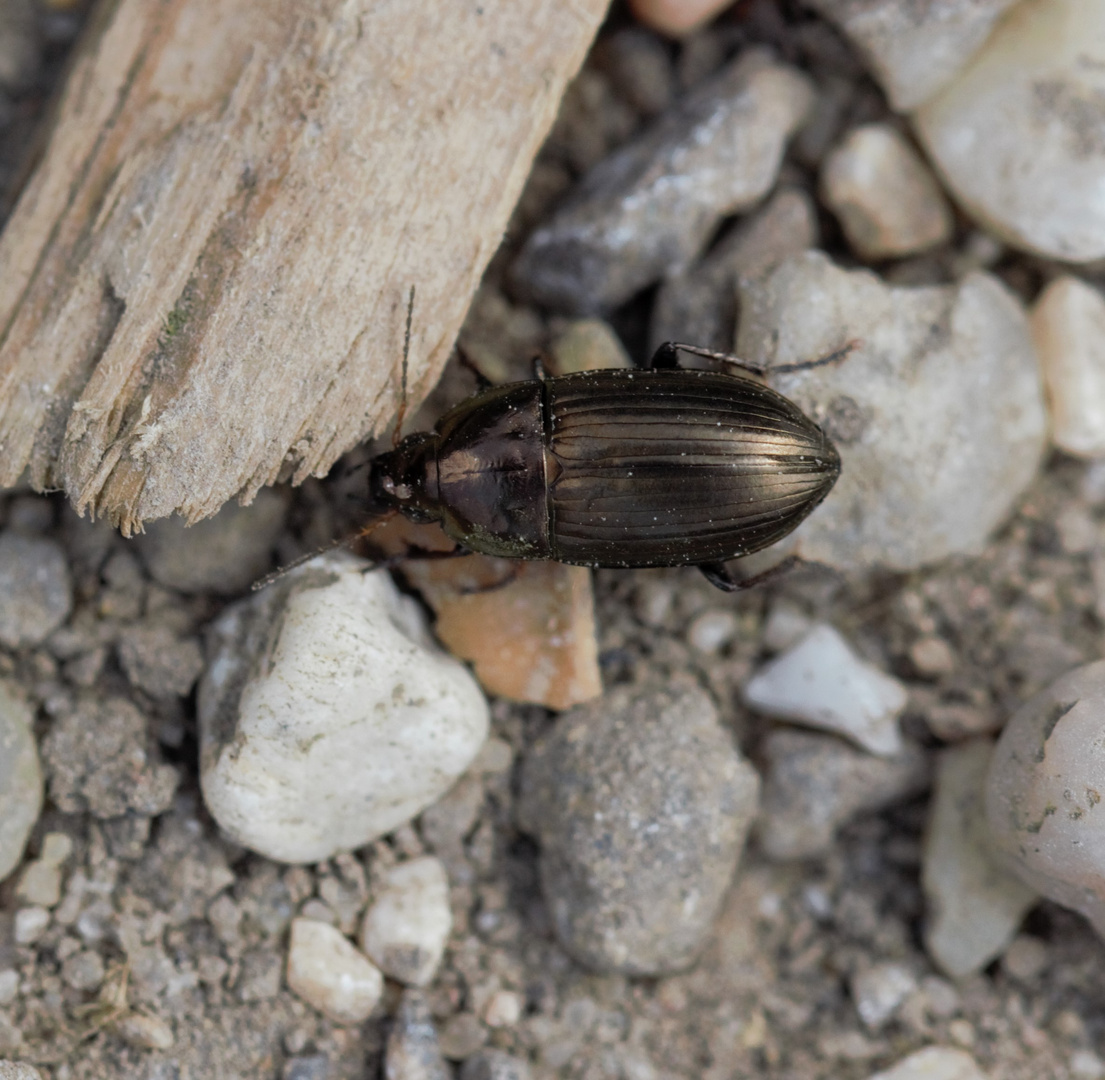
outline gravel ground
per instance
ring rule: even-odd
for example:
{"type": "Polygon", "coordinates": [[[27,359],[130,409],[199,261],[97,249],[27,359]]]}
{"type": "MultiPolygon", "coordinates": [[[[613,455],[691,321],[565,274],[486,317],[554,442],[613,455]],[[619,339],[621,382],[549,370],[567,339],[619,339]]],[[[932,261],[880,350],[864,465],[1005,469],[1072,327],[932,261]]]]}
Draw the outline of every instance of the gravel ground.
{"type": "MultiPolygon", "coordinates": [[[[1105,1079],[1105,946],[1079,915],[1043,901],[998,960],[958,981],[941,974],[923,945],[922,853],[929,789],[844,823],[829,850],[805,861],[769,861],[754,835],[696,966],[676,975],[637,977],[589,972],[557,942],[555,917],[540,887],[539,846],[518,827],[523,764],[554,721],[548,709],[491,701],[497,762],[467,775],[438,805],[374,844],[308,867],[278,865],[221,837],[200,796],[195,692],[205,628],[249,578],[356,526],[359,473],[290,490],[257,510],[259,527],[220,525],[220,535],[241,536],[243,552],[211,571],[155,533],[134,543],[77,517],[61,499],[19,491],[0,495],[0,541],[14,537],[12,583],[53,559],[57,568],[20,617],[0,612],[0,676],[32,705],[47,798],[21,864],[0,885],[0,1057],[29,1063],[51,1078],[267,1077],[306,1080],[379,1077],[399,1078],[445,1076],[433,1045],[462,1079],[609,1080],[865,1080],[925,1046],[965,1049],[989,1080],[1105,1079]],[[397,862],[435,854],[448,869],[452,928],[437,976],[418,992],[389,979],[369,1020],[349,1026],[326,1018],[289,989],[285,976],[291,920],[306,914],[354,936],[367,901],[397,862]]],[[[985,550],[910,572],[802,570],[750,592],[723,596],[692,570],[599,571],[594,576],[599,660],[606,689],[691,685],[709,693],[722,723],[753,765],[764,765],[769,724],[742,705],[741,687],[771,652],[764,631],[784,613],[835,626],[862,656],[909,689],[900,728],[932,758],[941,746],[932,717],[988,732],[1064,671],[1105,653],[1105,468],[1053,451],[985,550]],[[703,630],[720,610],[732,616],[717,639],[703,630]]],[[[501,299],[509,267],[522,242],[569,185],[667,103],[654,78],[629,78],[660,56],[671,90],[700,81],[740,47],[764,43],[839,93],[835,131],[893,115],[839,34],[797,4],[740,3],[737,14],[675,48],[644,35],[617,9],[565,106],[465,330],[466,351],[497,378],[511,374],[565,327],[563,318],[501,299]],[[617,66],[629,33],[635,62],[617,66]]],[[[11,185],[79,18],[58,8],[42,8],[43,64],[34,80],[0,99],[0,180],[11,185]]],[[[920,257],[875,265],[893,282],[945,282],[979,236],[959,217],[948,239],[920,257]]],[[[1055,270],[1048,261],[1001,248],[990,268],[1027,305],[1055,270]]],[[[608,317],[632,356],[645,358],[655,289],[636,293],[608,317]]],[[[780,170],[786,184],[817,192],[815,132],[794,143],[780,170]]],[[[471,391],[470,374],[456,365],[410,429],[471,391]]],[[[846,265],[857,264],[835,219],[818,207],[821,247],[846,265]]]]}

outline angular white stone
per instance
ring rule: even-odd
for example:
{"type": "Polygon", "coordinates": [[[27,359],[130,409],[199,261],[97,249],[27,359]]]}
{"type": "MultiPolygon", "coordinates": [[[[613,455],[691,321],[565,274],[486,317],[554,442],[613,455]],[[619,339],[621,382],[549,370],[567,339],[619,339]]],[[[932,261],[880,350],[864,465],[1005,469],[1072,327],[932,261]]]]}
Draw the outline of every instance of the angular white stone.
{"type": "Polygon", "coordinates": [[[361,948],[387,975],[407,985],[426,986],[431,982],[439,966],[452,925],[448,880],[444,865],[436,857],[426,856],[397,865],[386,873],[379,895],[366,911],[359,940],[361,948]]]}
{"type": "Polygon", "coordinates": [[[330,555],[318,558],[252,598],[228,608],[213,626],[213,651],[198,694],[201,732],[201,781],[207,806],[217,821],[235,840],[272,859],[310,863],[358,847],[403,824],[441,796],[473,760],[488,733],[487,701],[466,669],[429,643],[419,609],[397,591],[388,576],[347,555],[330,555]]]}
{"type": "Polygon", "coordinates": [[[888,1069],[871,1075],[867,1080],[988,1080],[971,1055],[963,1050],[949,1047],[931,1046],[915,1052],[888,1069]]]}
{"type": "Polygon", "coordinates": [[[1075,668],[1030,700],[1009,720],[993,753],[986,782],[986,811],[994,844],[1021,879],[1044,896],[1084,914],[1101,937],[1105,937],[1105,757],[1101,738],[1105,725],[1105,660],[1075,668]]]}
{"type": "Polygon", "coordinates": [[[1051,283],[1040,296],[1031,314],[1030,322],[1046,385],[1051,412],[1053,443],[1065,452],[1082,457],[1105,455],[1105,299],[1099,291],[1074,276],[1064,275],[1051,283]]]}
{"type": "Polygon", "coordinates": [[[905,138],[889,124],[870,124],[853,129],[827,156],[820,174],[821,197],[838,218],[851,246],[863,257],[871,259],[902,256],[926,250],[950,239],[953,223],[950,208],[930,170],[905,138]]]}
{"type": "Polygon", "coordinates": [[[27,945],[32,944],[40,938],[50,924],[51,915],[48,909],[37,906],[31,906],[18,909],[15,915],[13,929],[13,938],[18,945],[27,945]]]}
{"type": "Polygon", "coordinates": [[[59,902],[61,893],[61,866],[70,856],[73,846],[72,841],[66,833],[50,832],[44,836],[39,857],[24,869],[16,889],[16,896],[25,903],[47,907],[53,907],[59,902]]]}
{"type": "Polygon", "coordinates": [[[952,554],[978,553],[1036,474],[1045,445],[1046,421],[1041,377],[1026,318],[1017,301],[994,276],[972,272],[956,286],[891,288],[867,271],[843,272],[818,251],[792,256],[764,278],[742,283],[740,325],[735,353],[768,366],[819,357],[855,339],[857,348],[839,363],[770,378],[771,384],[823,424],[842,456],[842,475],[825,501],[794,534],[801,555],[845,570],[881,565],[904,571],[939,561],[952,554]]]}
{"type": "Polygon", "coordinates": [[[945,749],[939,756],[934,790],[925,837],[922,876],[927,909],[924,930],[925,947],[936,966],[948,976],[958,979],[981,970],[999,955],[1013,939],[1026,913],[1038,901],[1038,893],[1023,883],[995,859],[985,813],[985,779],[994,746],[990,739],[980,738],[945,749]]]}
{"type": "Polygon", "coordinates": [[[1019,0],[926,0],[922,3],[903,4],[901,0],[808,0],[810,5],[840,26],[865,56],[895,109],[905,111],[913,109],[947,83],[982,45],[1002,12],[1019,0]]]}
{"type": "Polygon", "coordinates": [[[1098,0],[1023,0],[1011,10],[967,68],[939,94],[927,101],[915,116],[916,131],[952,193],[973,218],[1015,246],[1052,258],[1080,263],[1105,257],[1105,140],[1100,133],[1105,110],[1105,5],[1098,0]]]}
{"type": "Polygon", "coordinates": [[[851,981],[851,994],[861,1020],[869,1030],[877,1030],[886,1024],[907,996],[917,989],[918,983],[914,974],[903,964],[888,962],[876,964],[857,973],[851,981]]]}
{"type": "Polygon", "coordinates": [[[362,1023],[373,1011],[383,992],[383,977],[380,971],[333,926],[304,918],[297,918],[292,921],[287,966],[287,981],[289,988],[313,1007],[338,1024],[351,1025],[362,1023]]]}
{"type": "Polygon", "coordinates": [[[744,686],[743,699],[748,706],[766,714],[843,735],[875,755],[891,757],[901,752],[903,745],[897,721],[909,697],[902,684],[856,656],[842,636],[830,625],[818,624],[793,648],[766,663],[744,686]]]}

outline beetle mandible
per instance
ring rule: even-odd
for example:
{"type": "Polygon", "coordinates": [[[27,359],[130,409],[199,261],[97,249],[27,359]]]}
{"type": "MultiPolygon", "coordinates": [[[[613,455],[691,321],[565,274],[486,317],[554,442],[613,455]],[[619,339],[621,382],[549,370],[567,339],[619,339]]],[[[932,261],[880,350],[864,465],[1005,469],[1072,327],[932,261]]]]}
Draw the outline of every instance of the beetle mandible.
{"type": "MultiPolygon", "coordinates": [[[[783,395],[747,377],[716,371],[682,369],[677,359],[681,351],[712,358],[763,375],[765,368],[696,346],[667,342],[656,351],[646,369],[588,371],[493,387],[477,393],[445,414],[432,431],[410,435],[371,462],[369,497],[380,511],[397,511],[415,522],[438,521],[459,550],[517,559],[544,559],[595,567],[655,567],[696,565],[715,586],[730,592],[763,579],[735,580],[722,564],[763,549],[784,538],[822,502],[840,474],[840,456],[824,431],[783,395]]],[[[854,341],[826,357],[770,369],[787,372],[834,362],[857,346],[854,341]]]]}

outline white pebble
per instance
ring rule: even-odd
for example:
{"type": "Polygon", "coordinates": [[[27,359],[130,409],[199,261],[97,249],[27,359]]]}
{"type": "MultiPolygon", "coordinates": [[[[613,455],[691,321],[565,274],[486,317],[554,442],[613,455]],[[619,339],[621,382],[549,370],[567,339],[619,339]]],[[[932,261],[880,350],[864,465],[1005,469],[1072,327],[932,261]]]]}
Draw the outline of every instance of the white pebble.
{"type": "Polygon", "coordinates": [[[874,1031],[884,1026],[893,1016],[901,1004],[918,986],[916,978],[906,966],[896,963],[879,963],[856,974],[851,981],[851,994],[861,1020],[868,1029],[874,1031]]]}
{"type": "Polygon", "coordinates": [[[366,912],[361,930],[360,943],[362,950],[389,976],[407,985],[426,986],[431,982],[439,966],[452,925],[448,880],[444,866],[439,859],[428,855],[398,865],[387,872],[379,895],[366,912]]]}
{"type": "Polygon", "coordinates": [[[813,621],[804,613],[784,600],[777,600],[771,606],[762,631],[762,640],[765,648],[772,652],[779,652],[797,643],[807,634],[813,625],[813,621]]]}
{"type": "Polygon", "coordinates": [[[489,1000],[484,1011],[484,1021],[490,1027],[495,1028],[512,1027],[518,1022],[522,1014],[524,1003],[522,998],[517,992],[500,990],[494,993],[489,1000]]]}
{"type": "Polygon", "coordinates": [[[0,881],[4,880],[21,861],[28,839],[41,811],[43,800],[43,776],[34,730],[34,713],[23,694],[14,683],[0,679],[0,881]]]}
{"type": "Polygon", "coordinates": [[[770,383],[823,425],[840,452],[843,472],[829,496],[797,530],[795,538],[802,556],[842,569],[870,570],[876,564],[903,571],[938,562],[954,554],[979,553],[1036,475],[1046,444],[1046,416],[1039,368],[1025,316],[1017,299],[994,276],[973,271],[955,286],[889,287],[869,272],[839,270],[819,251],[788,257],[766,276],[742,282],[736,354],[771,366],[819,357],[853,340],[857,347],[839,363],[769,378],[770,383]]]}
{"type": "Polygon", "coordinates": [[[910,111],[950,81],[985,41],[1000,14],[1018,0],[926,0],[921,4],[903,4],[901,0],[809,0],[810,5],[840,26],[866,58],[896,111],[910,111]]]}
{"type": "Polygon", "coordinates": [[[15,914],[13,936],[16,943],[20,945],[30,945],[39,939],[46,930],[50,923],[51,915],[48,909],[38,906],[21,907],[15,914]]]}
{"type": "Polygon", "coordinates": [[[1105,142],[1099,137],[1101,98],[1105,91],[1105,5],[1098,0],[1052,0],[1016,4],[964,71],[914,115],[915,129],[949,188],[972,218],[1016,246],[1050,258],[1080,263],[1105,257],[1105,188],[1100,181],[1105,165],[1105,142]]]}
{"type": "Polygon", "coordinates": [[[228,608],[214,625],[215,652],[200,687],[201,779],[206,802],[215,819],[235,840],[271,858],[291,862],[312,862],[361,846],[403,824],[441,796],[472,761],[487,736],[488,704],[467,669],[431,644],[418,606],[400,595],[386,573],[367,573],[364,561],[331,554],[315,560],[250,599],[228,608]]]}
{"type": "Polygon", "coordinates": [[[20,981],[19,974],[13,967],[0,970],[0,1007],[9,1005],[14,1001],[17,995],[20,981]]]}
{"type": "Polygon", "coordinates": [[[16,889],[16,896],[26,903],[52,908],[59,902],[61,891],[61,866],[72,852],[72,842],[67,834],[52,831],[44,836],[40,856],[28,865],[21,876],[16,889]]]}
{"type": "Polygon", "coordinates": [[[986,785],[987,812],[993,843],[1024,882],[1048,898],[1084,914],[1100,936],[1105,937],[1105,818],[1100,807],[1105,789],[1105,757],[1101,752],[1101,733],[1105,723],[1105,660],[1075,668],[1021,707],[1008,722],[993,753],[986,785]]]}
{"type": "Polygon", "coordinates": [[[130,1012],[117,1019],[112,1025],[112,1029],[126,1042],[139,1049],[148,1050],[168,1050],[174,1045],[175,1039],[171,1025],[165,1020],[155,1015],[147,1013],[130,1012]]]}
{"type": "Polygon", "coordinates": [[[299,918],[292,920],[287,969],[288,987],[313,1007],[338,1024],[355,1025],[366,1020],[378,1003],[383,991],[383,977],[380,971],[333,926],[308,919],[299,918]]]}
{"type": "Polygon", "coordinates": [[[1105,1063],[1100,1056],[1090,1049],[1081,1049],[1073,1052],[1070,1058],[1070,1067],[1071,1075],[1074,1080],[1102,1080],[1105,1076],[1105,1063]]]}
{"type": "Polygon", "coordinates": [[[890,757],[902,752],[903,745],[897,721],[909,698],[902,684],[856,656],[841,635],[828,624],[818,624],[801,642],[760,669],[746,684],[743,691],[745,704],[765,714],[844,735],[875,755],[890,757]]]}
{"type": "Polygon", "coordinates": [[[1052,438],[1056,446],[1073,456],[1090,457],[1105,454],[1105,299],[1099,291],[1075,277],[1066,274],[1052,282],[1038,299],[1031,315],[1031,327],[1046,385],[1051,412],[1052,438]]]}
{"type": "Polygon", "coordinates": [[[871,1075],[868,1080],[988,1080],[971,1055],[965,1051],[949,1047],[931,1046],[915,1052],[888,1069],[871,1075]]]}
{"type": "Polygon", "coordinates": [[[821,193],[826,204],[838,218],[852,248],[866,259],[898,257],[923,251],[949,240],[953,229],[952,213],[931,171],[898,130],[887,124],[870,124],[852,130],[827,156],[820,175],[821,193]]]}
{"type": "Polygon", "coordinates": [[[736,636],[739,621],[733,613],[725,610],[707,610],[695,617],[688,629],[688,642],[698,651],[709,654],[716,654],[736,636]]]}
{"type": "Polygon", "coordinates": [[[42,1080],[42,1075],[35,1067],[28,1063],[4,1060],[0,1060],[0,1080],[42,1080]]]}

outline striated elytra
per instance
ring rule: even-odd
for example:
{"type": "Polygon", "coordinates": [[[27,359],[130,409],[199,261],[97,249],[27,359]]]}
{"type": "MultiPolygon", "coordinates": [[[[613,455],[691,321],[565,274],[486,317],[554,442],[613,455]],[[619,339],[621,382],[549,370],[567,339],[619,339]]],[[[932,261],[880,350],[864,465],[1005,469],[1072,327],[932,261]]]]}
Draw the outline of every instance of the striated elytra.
{"type": "MultiPolygon", "coordinates": [[[[462,550],[518,559],[543,559],[599,567],[699,566],[714,584],[726,589],[743,587],[720,564],[769,547],[787,535],[825,498],[841,471],[838,453],[822,429],[787,398],[750,378],[718,371],[684,370],[676,362],[680,350],[710,356],[756,371],[753,365],[693,347],[669,343],[658,349],[648,369],[590,371],[490,388],[474,395],[444,415],[433,431],[412,435],[371,462],[370,495],[376,511],[398,511],[413,521],[437,521],[462,550]]],[[[851,346],[825,358],[775,371],[829,363],[845,354],[851,346]]]]}

